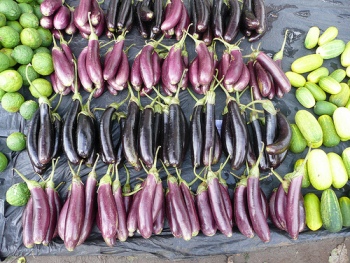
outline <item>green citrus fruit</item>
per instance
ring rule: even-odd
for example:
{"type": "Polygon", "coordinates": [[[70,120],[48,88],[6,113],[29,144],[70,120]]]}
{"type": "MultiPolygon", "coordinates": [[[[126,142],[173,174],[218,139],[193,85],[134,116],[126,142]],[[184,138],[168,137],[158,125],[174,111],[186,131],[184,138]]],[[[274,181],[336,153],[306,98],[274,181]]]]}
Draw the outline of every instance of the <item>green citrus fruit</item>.
{"type": "Polygon", "coordinates": [[[6,56],[8,55],[6,55],[1,52],[0,53],[0,72],[1,72],[9,68],[10,66],[10,61],[8,57],[6,56]]]}
{"type": "Polygon", "coordinates": [[[6,168],[8,164],[8,160],[5,154],[1,152],[0,153],[0,172],[3,172],[6,168]]]}
{"type": "Polygon", "coordinates": [[[29,101],[25,101],[20,107],[19,112],[22,117],[27,120],[33,119],[32,118],[34,114],[38,109],[39,107],[37,102],[33,100],[27,100],[29,101]]]}
{"type": "Polygon", "coordinates": [[[4,26],[0,28],[0,41],[3,47],[8,48],[13,48],[17,46],[20,42],[20,36],[18,32],[16,30],[9,26],[4,26]]]}
{"type": "Polygon", "coordinates": [[[39,53],[46,53],[51,55],[51,51],[46,47],[42,46],[34,50],[34,54],[39,53]]]}
{"type": "Polygon", "coordinates": [[[34,52],[29,46],[23,45],[18,45],[13,49],[12,56],[19,64],[26,64],[30,63],[33,57],[34,53],[34,52]]]}
{"type": "Polygon", "coordinates": [[[23,96],[23,95],[18,92],[8,92],[4,94],[1,100],[1,104],[4,110],[5,110],[8,112],[15,113],[13,112],[18,112],[21,106],[24,102],[25,100],[23,96]]]}
{"type": "Polygon", "coordinates": [[[52,43],[53,41],[51,31],[49,29],[41,28],[43,27],[38,27],[37,32],[38,30],[40,37],[41,35],[42,42],[41,46],[44,47],[49,47],[52,43]]]}
{"type": "Polygon", "coordinates": [[[48,97],[52,94],[53,90],[51,83],[47,80],[42,78],[38,78],[34,80],[30,86],[29,89],[33,97],[38,98],[42,96],[47,97],[48,97]]]}
{"type": "Polygon", "coordinates": [[[25,13],[33,13],[34,11],[33,7],[30,4],[26,3],[20,3],[18,4],[21,10],[22,14],[25,13]]]}
{"type": "Polygon", "coordinates": [[[17,63],[13,58],[11,55],[12,55],[13,49],[6,48],[2,48],[0,51],[1,53],[5,54],[8,58],[10,63],[10,67],[14,67],[17,63]]]}
{"type": "Polygon", "coordinates": [[[19,22],[17,21],[7,21],[6,25],[11,27],[19,33],[23,30],[23,28],[19,22]]]}
{"type": "Polygon", "coordinates": [[[31,63],[35,71],[39,73],[40,75],[47,76],[51,74],[54,71],[52,58],[51,54],[43,53],[35,53],[33,57],[31,63]]]}
{"type": "Polygon", "coordinates": [[[2,99],[2,97],[5,96],[3,95],[7,93],[1,89],[0,90],[0,103],[2,99]]]}
{"type": "Polygon", "coordinates": [[[19,132],[13,132],[7,137],[6,142],[8,148],[13,151],[21,151],[25,149],[26,147],[26,137],[23,133],[19,132]]]}
{"type": "Polygon", "coordinates": [[[0,13],[0,27],[2,27],[6,25],[6,20],[7,22],[6,16],[2,13],[0,13]]]}
{"type": "Polygon", "coordinates": [[[33,49],[35,49],[41,46],[42,42],[42,40],[38,31],[34,28],[25,28],[21,31],[20,35],[20,39],[21,43],[30,47],[33,49]]]}
{"type": "Polygon", "coordinates": [[[15,92],[19,90],[22,86],[23,82],[21,75],[15,70],[11,69],[9,69],[2,72],[0,72],[0,89],[1,89],[7,92],[15,92]]]}
{"type": "Polygon", "coordinates": [[[32,66],[22,65],[17,69],[18,73],[22,76],[23,81],[23,85],[27,86],[31,85],[30,84],[28,80],[29,79],[31,82],[36,79],[40,77],[40,75],[34,70],[32,66]],[[26,73],[27,70],[27,75],[26,73]],[[26,78],[28,77],[28,79],[26,78]]]}
{"type": "Polygon", "coordinates": [[[15,1],[11,0],[1,0],[0,3],[0,12],[4,14],[6,16],[7,20],[12,20],[10,21],[18,20],[21,14],[21,10],[19,6],[15,1]]]}
{"type": "Polygon", "coordinates": [[[39,20],[35,14],[33,13],[23,13],[20,17],[19,21],[22,27],[25,28],[36,28],[36,30],[39,26],[39,20]]]}
{"type": "Polygon", "coordinates": [[[40,9],[40,5],[39,4],[35,4],[33,7],[34,14],[36,15],[39,20],[40,22],[40,20],[43,16],[40,9]]]}

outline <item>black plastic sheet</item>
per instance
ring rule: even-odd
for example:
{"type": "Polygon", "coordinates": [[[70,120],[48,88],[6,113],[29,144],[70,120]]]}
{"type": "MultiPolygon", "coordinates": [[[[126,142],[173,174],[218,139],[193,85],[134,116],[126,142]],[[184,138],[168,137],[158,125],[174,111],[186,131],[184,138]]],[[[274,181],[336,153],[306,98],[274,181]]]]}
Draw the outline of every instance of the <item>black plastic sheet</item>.
{"type": "MultiPolygon", "coordinates": [[[[262,243],[257,236],[251,239],[247,239],[236,230],[230,239],[219,233],[212,237],[207,237],[201,234],[189,241],[174,238],[166,225],[161,235],[151,237],[148,241],[137,235],[122,243],[118,242],[116,246],[112,248],[106,246],[96,227],[88,240],[72,252],[68,252],[59,238],[55,239],[49,246],[36,245],[33,249],[26,249],[22,243],[22,236],[21,217],[24,207],[12,207],[4,203],[6,190],[13,184],[22,181],[12,170],[13,166],[30,179],[40,180],[38,176],[34,174],[26,151],[15,153],[11,152],[6,146],[6,138],[11,132],[18,131],[27,132],[28,124],[18,113],[10,114],[0,108],[0,150],[6,154],[9,160],[8,168],[0,176],[0,257],[5,258],[10,256],[31,255],[83,255],[112,254],[124,256],[142,254],[151,254],[161,258],[172,259],[192,258],[198,256],[209,256],[219,254],[229,254],[247,252],[269,247],[281,246],[330,238],[350,236],[349,232],[345,229],[337,233],[331,233],[322,229],[316,232],[306,231],[300,234],[298,240],[292,241],[286,232],[279,231],[271,225],[271,241],[267,243],[262,243]]],[[[331,26],[336,26],[339,30],[338,38],[346,42],[350,40],[350,4],[348,0],[331,0],[288,1],[265,0],[268,17],[268,31],[260,41],[250,44],[247,40],[243,39],[240,46],[244,55],[251,54],[251,47],[257,48],[260,42],[260,48],[271,56],[281,48],[285,32],[288,28],[288,35],[282,64],[284,71],[289,70],[292,61],[296,58],[314,52],[304,48],[303,43],[306,33],[311,26],[318,26],[322,31],[331,26]]],[[[290,122],[294,122],[294,116],[297,110],[303,107],[295,100],[295,89],[281,99],[273,99],[274,106],[283,112],[288,118],[290,122]]],[[[65,198],[71,177],[66,157],[62,154],[56,170],[55,183],[66,182],[59,190],[61,197],[65,198]]],[[[146,42],[142,39],[136,27],[126,37],[126,46],[136,44],[129,49],[129,59],[131,63],[135,55],[146,42]]],[[[92,100],[91,108],[104,107],[115,101],[120,101],[126,97],[127,91],[122,92],[116,96],[111,96],[107,90],[100,98],[92,100]]],[[[305,157],[306,152],[296,155],[289,152],[284,162],[276,171],[282,175],[292,171],[294,163],[297,159],[305,157]]],[[[183,90],[180,94],[181,105],[186,115],[188,121],[195,101],[183,90]]],[[[279,184],[275,177],[271,176],[261,181],[261,186],[266,195],[270,195],[272,189],[279,184]]],[[[225,96],[222,91],[218,89],[216,100],[216,118],[221,121],[221,113],[224,107],[225,96]]],[[[182,168],[182,174],[185,180],[191,181],[193,177],[189,151],[182,168]]],[[[77,57],[83,47],[87,45],[87,41],[76,34],[71,43],[74,52],[77,57]]],[[[235,180],[226,166],[222,174],[227,181],[232,195],[235,184],[235,180]]],[[[67,95],[63,100],[58,111],[63,117],[67,110],[71,95],[67,95]]],[[[145,172],[135,172],[130,166],[131,181],[134,185],[139,177],[145,178],[145,172]]],[[[340,67],[339,59],[333,59],[324,62],[325,66],[332,70],[340,67]]],[[[186,44],[191,60],[194,56],[194,42],[190,39],[186,39],[186,44]]],[[[107,171],[107,166],[100,161],[97,166],[97,173],[99,178],[107,171]]],[[[338,147],[324,150],[341,153],[343,149],[349,146],[349,142],[342,142],[338,147]]],[[[90,169],[82,165],[81,176],[84,182],[90,169]]],[[[348,186],[337,191],[338,196],[348,194],[348,186]]],[[[246,103],[250,101],[248,92],[242,96],[241,102],[246,103]]],[[[25,86],[21,90],[27,99],[32,98],[25,86]]],[[[218,43],[217,48],[220,59],[223,46],[218,43]]],[[[125,171],[121,168],[120,175],[123,183],[125,179],[125,171]]],[[[101,5],[105,11],[108,7],[109,1],[107,0],[101,5]]],[[[80,91],[85,102],[88,96],[85,91],[80,91]]],[[[73,6],[77,6],[79,1],[66,1],[73,6]]],[[[141,104],[145,105],[150,101],[144,97],[141,104]]],[[[99,39],[105,43],[109,41],[105,36],[99,39]]],[[[110,45],[101,49],[102,56],[110,45]]],[[[98,120],[101,115],[101,111],[95,111],[98,120]]],[[[51,168],[44,173],[45,178],[50,174],[51,168]]],[[[160,175],[164,180],[166,176],[163,170],[160,175]]],[[[121,107],[122,112],[126,110],[126,104],[121,107]]],[[[165,43],[172,43],[176,40],[166,40],[165,43]]],[[[304,193],[308,191],[316,191],[311,189],[303,189],[304,193]]],[[[242,175],[243,170],[233,172],[242,175]]],[[[58,102],[55,98],[53,106],[58,102]]],[[[239,34],[236,40],[243,36],[239,34]]],[[[188,0],[184,2],[188,7],[188,0]]],[[[192,189],[196,190],[197,184],[192,189]]],[[[225,161],[223,156],[221,162],[225,161]]],[[[218,168],[217,164],[214,169],[218,168]]]]}

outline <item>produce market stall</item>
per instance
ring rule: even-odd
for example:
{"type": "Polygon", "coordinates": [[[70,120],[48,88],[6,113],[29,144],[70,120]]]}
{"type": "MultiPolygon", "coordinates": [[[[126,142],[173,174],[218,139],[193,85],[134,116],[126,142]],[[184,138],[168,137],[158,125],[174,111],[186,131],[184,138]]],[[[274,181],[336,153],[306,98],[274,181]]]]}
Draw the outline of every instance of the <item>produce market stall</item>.
{"type": "MultiPolygon", "coordinates": [[[[47,246],[37,245],[32,249],[25,248],[22,243],[22,230],[21,219],[24,207],[13,207],[6,203],[5,198],[6,191],[12,184],[23,181],[12,169],[14,167],[28,178],[38,181],[39,177],[33,173],[31,164],[26,151],[15,153],[8,149],[5,142],[7,136],[15,131],[21,131],[27,134],[29,122],[24,120],[19,113],[9,113],[0,108],[0,149],[9,158],[9,164],[6,170],[0,174],[0,257],[5,258],[10,256],[31,255],[83,255],[112,254],[123,255],[150,254],[169,259],[179,259],[220,254],[229,254],[253,251],[268,247],[279,246],[343,236],[350,236],[347,228],[335,233],[322,229],[315,232],[308,230],[302,232],[297,240],[291,240],[288,234],[284,231],[279,230],[271,224],[271,241],[265,244],[256,236],[250,239],[242,235],[234,226],[233,237],[226,237],[218,231],[215,235],[210,237],[200,234],[189,241],[173,237],[166,223],[161,235],[154,235],[148,239],[144,239],[138,234],[124,242],[119,242],[112,248],[107,246],[103,240],[96,226],[87,240],[72,252],[67,251],[61,239],[57,238],[47,246]]],[[[283,71],[288,71],[292,62],[303,55],[314,53],[314,50],[307,50],[304,46],[305,37],[310,27],[317,26],[323,31],[330,26],[336,26],[339,31],[338,38],[346,42],[350,40],[349,30],[350,14],[350,7],[347,1],[322,1],[318,0],[304,1],[281,1],[265,0],[268,25],[266,34],[258,41],[250,43],[245,39],[241,40],[240,46],[243,55],[250,55],[252,47],[257,48],[259,44],[261,50],[272,56],[280,50],[286,30],[288,30],[282,65],[283,71]]],[[[281,98],[274,98],[272,101],[276,108],[285,114],[290,122],[294,124],[294,117],[296,112],[304,107],[295,99],[295,88],[281,98]]],[[[61,182],[67,182],[58,190],[61,197],[66,198],[71,176],[66,157],[62,153],[56,169],[54,180],[57,184],[61,182]]],[[[130,64],[145,42],[135,26],[131,32],[126,34],[126,47],[131,45],[128,54],[130,64]]],[[[121,102],[127,95],[127,89],[113,96],[106,90],[102,96],[91,100],[91,109],[98,108],[104,108],[112,102],[121,102]]],[[[300,154],[294,154],[289,152],[281,166],[276,169],[279,174],[283,175],[292,171],[295,161],[305,157],[307,150],[300,154]]],[[[180,105],[189,121],[195,101],[185,90],[179,93],[180,105]]],[[[222,118],[221,114],[224,107],[225,95],[222,90],[217,89],[215,110],[218,125],[222,118]]],[[[189,182],[194,179],[189,150],[182,166],[182,177],[189,182]]],[[[269,197],[273,188],[277,187],[279,181],[272,175],[260,181],[264,193],[269,197]]],[[[87,45],[87,40],[76,34],[70,44],[75,56],[78,57],[83,48],[87,45]]],[[[232,195],[236,180],[230,173],[229,167],[225,167],[223,171],[223,177],[227,182],[232,195]]],[[[71,99],[71,94],[63,97],[58,113],[63,117],[68,110],[71,99]]],[[[324,61],[323,65],[331,71],[341,67],[339,58],[324,61]]],[[[129,166],[132,186],[136,183],[138,178],[146,178],[145,171],[137,172],[129,166]]],[[[187,37],[186,45],[190,61],[195,57],[194,42],[187,37]]],[[[331,151],[340,154],[350,143],[346,141],[333,148],[323,148],[326,152],[331,151]]],[[[96,168],[98,179],[107,172],[107,165],[100,161],[96,168]]],[[[82,180],[85,181],[91,169],[83,165],[80,172],[82,180]]],[[[335,192],[340,196],[348,196],[349,184],[335,192]]],[[[247,103],[251,100],[247,91],[241,98],[241,103],[247,103]]],[[[311,192],[322,193],[310,187],[302,189],[303,193],[311,192]]],[[[26,98],[31,98],[30,92],[22,87],[21,91],[26,98]]],[[[125,180],[125,170],[120,168],[120,177],[123,184],[125,180]]],[[[223,46],[218,42],[217,50],[220,59],[223,46]]],[[[104,10],[108,9],[109,0],[105,0],[101,6],[104,10]]],[[[86,100],[89,94],[81,89],[82,99],[86,100]]],[[[142,105],[148,104],[150,99],[142,97],[141,101],[142,105]]],[[[94,111],[97,120],[101,118],[102,111],[94,111]]],[[[79,1],[66,1],[72,6],[77,6],[79,1]]],[[[127,104],[123,104],[119,110],[126,112],[127,104]]],[[[242,175],[244,168],[233,172],[238,175],[242,175]]],[[[163,169],[160,173],[162,179],[166,179],[166,174],[163,169]]],[[[106,43],[110,40],[104,35],[100,40],[106,43]]],[[[175,39],[165,39],[164,43],[174,43],[175,39]]],[[[44,174],[45,179],[51,171],[50,167],[44,174]]],[[[110,45],[101,48],[102,55],[110,45]]],[[[221,163],[225,162],[225,155],[221,156],[221,163]]],[[[192,187],[195,192],[198,183],[192,187]]],[[[188,8],[190,2],[184,1],[188,8]]],[[[52,104],[58,103],[57,97],[52,104]]],[[[218,163],[213,169],[220,168],[218,163]]],[[[242,36],[240,32],[236,40],[242,36]]],[[[268,175],[267,171],[261,175],[268,175]]]]}

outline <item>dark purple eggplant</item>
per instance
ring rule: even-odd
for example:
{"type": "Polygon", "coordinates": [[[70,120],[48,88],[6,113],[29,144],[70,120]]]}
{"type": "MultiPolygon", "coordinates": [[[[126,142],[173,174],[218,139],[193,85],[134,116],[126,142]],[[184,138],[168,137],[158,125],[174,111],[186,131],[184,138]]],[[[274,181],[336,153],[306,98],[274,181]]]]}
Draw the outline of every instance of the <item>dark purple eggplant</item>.
{"type": "Polygon", "coordinates": [[[151,1],[149,0],[143,0],[142,3],[141,9],[140,16],[142,20],[147,22],[150,21],[154,18],[154,14],[152,10],[151,9],[151,1]]]}
{"type": "Polygon", "coordinates": [[[208,26],[210,18],[210,7],[206,0],[193,0],[196,2],[195,4],[197,15],[197,23],[196,30],[199,32],[205,32],[208,26]]]}
{"type": "Polygon", "coordinates": [[[91,155],[92,151],[95,146],[95,139],[96,135],[95,124],[95,118],[91,112],[85,111],[81,111],[78,115],[77,121],[76,136],[76,145],[77,152],[80,157],[84,159],[88,158],[91,155]]]}
{"type": "Polygon", "coordinates": [[[223,150],[226,156],[232,159],[234,154],[234,142],[231,124],[229,117],[228,119],[227,109],[227,107],[222,115],[221,138],[221,142],[223,150]]]}
{"type": "Polygon", "coordinates": [[[142,18],[142,2],[144,1],[137,1],[136,4],[136,12],[135,16],[136,18],[139,31],[139,32],[143,38],[148,38],[149,36],[148,28],[145,21],[142,18]]]}
{"type": "Polygon", "coordinates": [[[238,0],[229,0],[230,10],[229,20],[226,27],[225,32],[223,37],[225,41],[230,42],[234,40],[234,39],[237,35],[239,30],[240,19],[241,15],[241,9],[238,0]]]}
{"type": "Polygon", "coordinates": [[[216,144],[216,131],[215,120],[216,122],[215,113],[215,92],[211,90],[209,90],[206,94],[206,101],[204,119],[204,139],[203,148],[202,161],[205,166],[209,166],[214,163],[213,162],[213,155],[214,147],[216,144]]]}
{"type": "Polygon", "coordinates": [[[260,94],[263,96],[261,97],[266,97],[270,94],[271,90],[273,87],[269,74],[259,62],[255,62],[254,65],[254,69],[257,82],[260,92],[260,94]]]}
{"type": "Polygon", "coordinates": [[[267,28],[267,14],[266,12],[264,0],[252,0],[253,10],[256,17],[259,22],[259,26],[256,28],[256,32],[260,34],[262,34],[266,32],[267,28]]]}
{"type": "Polygon", "coordinates": [[[81,110],[81,101],[78,99],[74,99],[71,103],[70,107],[65,116],[65,118],[63,128],[63,133],[62,137],[63,147],[64,153],[66,154],[67,158],[70,162],[74,164],[78,164],[79,163],[81,159],[78,154],[76,146],[76,141],[75,139],[77,123],[77,118],[78,114],[81,110]]]}
{"type": "Polygon", "coordinates": [[[161,0],[154,0],[153,8],[154,16],[154,23],[152,26],[152,30],[151,28],[152,33],[156,35],[160,33],[161,31],[161,26],[163,18],[163,1],[161,0]]]}
{"type": "Polygon", "coordinates": [[[100,126],[99,124],[100,130],[100,137],[99,135],[100,140],[101,150],[107,164],[110,164],[115,163],[115,154],[113,146],[112,135],[112,120],[114,113],[115,115],[116,109],[113,107],[107,107],[107,108],[102,115],[100,121],[100,126]]]}
{"type": "Polygon", "coordinates": [[[122,0],[120,4],[118,14],[117,21],[117,25],[118,29],[123,29],[125,26],[128,16],[129,13],[133,5],[131,0],[122,0]]]}
{"type": "Polygon", "coordinates": [[[225,18],[225,17],[223,13],[223,4],[224,6],[223,0],[216,0],[218,1],[213,1],[213,8],[211,13],[212,17],[211,18],[212,22],[212,26],[213,32],[214,37],[218,38],[222,38],[224,33],[225,27],[225,22],[224,24],[225,18]]]}
{"type": "Polygon", "coordinates": [[[118,0],[113,0],[109,2],[109,4],[106,16],[107,29],[111,32],[117,31],[116,30],[117,26],[116,25],[116,21],[118,13],[118,6],[120,1],[118,0]]]}
{"type": "Polygon", "coordinates": [[[191,154],[192,166],[195,168],[201,166],[203,162],[202,163],[203,141],[204,137],[203,130],[204,125],[203,124],[204,121],[203,116],[203,110],[205,99],[206,98],[202,98],[204,99],[198,100],[193,109],[193,111],[191,117],[190,125],[191,141],[191,154]]]}
{"type": "Polygon", "coordinates": [[[152,105],[147,105],[142,111],[140,118],[139,125],[139,131],[138,146],[140,158],[142,161],[146,166],[146,167],[150,168],[154,162],[154,143],[153,139],[154,115],[154,110],[152,105]]]}
{"type": "Polygon", "coordinates": [[[286,191],[288,189],[288,185],[287,181],[284,181],[284,182],[280,184],[276,192],[275,201],[275,212],[276,218],[282,228],[282,229],[286,230],[286,218],[285,214],[286,200],[287,196],[286,191]]]}
{"type": "Polygon", "coordinates": [[[262,98],[257,81],[255,72],[254,68],[254,64],[253,60],[249,60],[247,63],[247,65],[249,72],[250,76],[249,85],[251,89],[251,91],[253,95],[254,100],[261,100],[262,98]]]}
{"type": "Polygon", "coordinates": [[[277,111],[277,124],[278,134],[273,143],[266,146],[266,152],[273,155],[280,154],[284,152],[288,149],[291,139],[291,129],[289,123],[289,122],[283,113],[279,111],[278,113],[277,111]]]}

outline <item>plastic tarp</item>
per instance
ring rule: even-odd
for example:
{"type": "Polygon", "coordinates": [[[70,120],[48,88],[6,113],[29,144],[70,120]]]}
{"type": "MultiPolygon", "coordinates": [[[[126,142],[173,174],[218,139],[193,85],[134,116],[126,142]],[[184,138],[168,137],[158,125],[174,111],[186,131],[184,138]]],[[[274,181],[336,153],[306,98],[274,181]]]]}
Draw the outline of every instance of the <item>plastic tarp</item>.
{"type": "MultiPolygon", "coordinates": [[[[18,113],[10,114],[0,108],[0,150],[6,154],[9,160],[8,168],[0,174],[0,257],[4,259],[10,256],[29,255],[87,255],[107,254],[124,255],[150,254],[163,258],[172,259],[191,258],[197,256],[206,256],[220,254],[229,254],[247,252],[269,247],[287,245],[336,237],[349,236],[349,232],[345,229],[337,233],[331,233],[322,229],[316,232],[306,231],[300,234],[298,240],[292,241],[286,232],[279,231],[271,225],[271,239],[270,243],[264,243],[256,236],[249,240],[237,231],[236,227],[232,237],[228,238],[218,232],[215,236],[209,237],[200,234],[189,241],[173,238],[166,223],[162,235],[154,236],[147,240],[137,235],[122,243],[118,241],[116,246],[112,248],[106,246],[96,227],[87,241],[72,252],[66,250],[61,239],[57,238],[48,246],[37,245],[32,249],[25,248],[22,243],[22,236],[21,217],[24,207],[12,207],[4,201],[6,190],[13,184],[21,181],[18,175],[14,174],[12,167],[16,168],[30,179],[39,180],[38,176],[34,174],[26,150],[15,154],[6,147],[6,138],[11,132],[18,131],[27,132],[28,124],[18,113]]],[[[244,55],[251,54],[251,47],[257,48],[260,43],[260,48],[271,56],[281,48],[285,32],[288,28],[288,35],[282,64],[284,71],[288,71],[293,60],[301,56],[315,52],[314,50],[306,50],[303,45],[306,33],[311,26],[318,26],[322,31],[331,26],[336,26],[339,30],[338,38],[346,42],[350,40],[349,28],[350,18],[350,6],[348,0],[304,0],[287,1],[265,0],[268,19],[268,30],[261,40],[250,44],[246,39],[242,40],[240,46],[244,55]]],[[[285,95],[282,99],[273,99],[274,106],[280,110],[293,122],[296,111],[303,107],[295,100],[295,88],[290,93],[285,95]]],[[[58,191],[64,200],[71,180],[71,176],[65,155],[62,154],[56,171],[55,180],[56,184],[62,181],[66,182],[58,191]]],[[[126,46],[136,44],[129,49],[129,59],[131,64],[135,55],[145,43],[135,27],[126,37],[126,46]]],[[[100,98],[92,100],[91,108],[102,108],[115,101],[120,101],[126,97],[127,91],[122,92],[116,96],[111,95],[107,90],[100,98]]],[[[289,152],[283,164],[276,170],[282,175],[292,171],[294,163],[297,159],[305,157],[306,152],[298,155],[289,152]]],[[[188,120],[195,102],[186,91],[181,91],[180,96],[181,105],[188,120]]],[[[261,186],[267,197],[279,183],[273,175],[261,181],[261,186]]],[[[216,103],[216,119],[221,121],[221,114],[224,107],[225,96],[222,90],[217,90],[216,103]]],[[[77,34],[70,43],[77,58],[83,47],[87,45],[87,40],[83,39],[77,34]]],[[[194,177],[188,152],[182,168],[182,176],[190,182],[194,177]]],[[[227,181],[232,195],[235,184],[235,179],[230,173],[230,169],[226,166],[222,174],[227,181]]],[[[71,95],[64,97],[58,111],[63,117],[69,105],[71,95]]],[[[332,70],[340,67],[339,58],[323,62],[325,66],[332,70]]],[[[134,185],[139,177],[145,178],[145,172],[136,172],[130,168],[132,185],[134,185]]],[[[193,40],[187,38],[186,43],[191,59],[195,56],[193,40]]],[[[99,178],[107,171],[107,166],[100,161],[97,166],[97,173],[99,178]]],[[[337,147],[325,150],[339,153],[350,144],[344,141],[337,147]]],[[[90,169],[82,165],[81,176],[84,182],[90,169]]],[[[240,100],[245,104],[251,100],[247,91],[240,100]]],[[[347,195],[348,187],[336,191],[340,195],[347,195]]],[[[24,86],[21,90],[27,99],[32,98],[24,86]]],[[[121,168],[120,175],[123,184],[125,179],[125,171],[121,168]]],[[[217,44],[219,59],[224,46],[217,44]]],[[[107,0],[101,5],[105,11],[108,7],[109,1],[107,0]]],[[[73,6],[77,6],[80,1],[66,1],[73,6]]],[[[142,98],[142,106],[150,102],[147,98],[142,98]]],[[[81,91],[85,102],[88,96],[85,91],[81,91]]],[[[110,40],[104,36],[99,39],[105,43],[110,40]]],[[[110,44],[100,50],[102,56],[110,44]]],[[[101,117],[101,111],[95,111],[96,118],[101,117]]],[[[243,168],[238,171],[232,171],[241,176],[243,172],[243,168]]],[[[44,173],[45,178],[51,173],[51,168],[44,173]]],[[[167,176],[163,170],[160,175],[163,179],[167,176]]],[[[174,43],[173,39],[163,41],[167,43],[174,43]]],[[[126,104],[120,110],[126,112],[126,104]]],[[[57,99],[54,99],[53,106],[57,105],[57,99]]],[[[309,188],[302,191],[314,191],[309,188]]],[[[198,184],[194,184],[194,192],[198,184]]],[[[184,2],[188,7],[188,0],[184,2]]],[[[239,34],[237,40],[243,35],[239,34]]],[[[221,162],[225,159],[223,155],[221,162]]],[[[214,169],[218,168],[217,164],[214,169]]]]}

